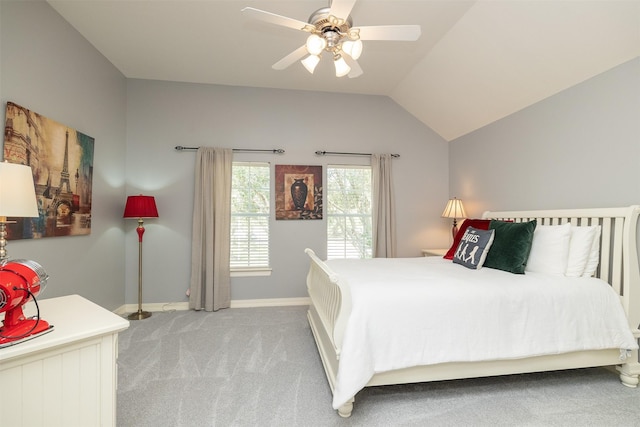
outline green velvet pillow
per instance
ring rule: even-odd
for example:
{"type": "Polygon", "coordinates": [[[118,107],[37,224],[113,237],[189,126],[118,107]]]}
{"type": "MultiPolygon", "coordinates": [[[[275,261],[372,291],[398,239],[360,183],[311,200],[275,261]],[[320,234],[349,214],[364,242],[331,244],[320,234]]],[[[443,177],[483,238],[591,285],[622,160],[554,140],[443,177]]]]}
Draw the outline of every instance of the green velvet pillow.
{"type": "Polygon", "coordinates": [[[537,224],[536,220],[520,223],[492,220],[488,228],[495,230],[494,241],[487,255],[484,265],[484,267],[502,270],[516,274],[524,274],[526,265],[530,252],[535,228],[537,224]]]}

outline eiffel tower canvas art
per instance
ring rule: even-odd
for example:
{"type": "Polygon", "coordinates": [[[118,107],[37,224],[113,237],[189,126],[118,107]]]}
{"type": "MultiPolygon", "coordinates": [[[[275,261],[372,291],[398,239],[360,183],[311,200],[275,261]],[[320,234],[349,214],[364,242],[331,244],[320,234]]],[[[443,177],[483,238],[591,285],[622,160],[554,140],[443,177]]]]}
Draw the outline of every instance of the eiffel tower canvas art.
{"type": "Polygon", "coordinates": [[[7,226],[9,239],[24,239],[63,236],[86,235],[91,233],[91,214],[94,138],[45,117],[26,108],[7,101],[4,140],[4,161],[31,166],[33,173],[39,214],[38,218],[10,218],[14,223],[7,226]]]}

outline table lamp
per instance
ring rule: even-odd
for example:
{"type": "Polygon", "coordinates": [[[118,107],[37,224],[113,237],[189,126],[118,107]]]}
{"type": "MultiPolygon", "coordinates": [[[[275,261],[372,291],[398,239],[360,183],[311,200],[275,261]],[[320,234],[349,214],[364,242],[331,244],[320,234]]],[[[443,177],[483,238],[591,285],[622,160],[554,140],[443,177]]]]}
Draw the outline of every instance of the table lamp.
{"type": "Polygon", "coordinates": [[[466,214],[463,206],[462,201],[454,197],[448,201],[446,206],[441,216],[445,218],[452,218],[453,220],[452,235],[454,239],[458,231],[457,222],[457,218],[466,218],[466,214]]]}
{"type": "Polygon", "coordinates": [[[13,221],[8,221],[7,217],[39,217],[32,170],[30,166],[11,163],[5,161],[0,163],[0,263],[8,259],[6,248],[7,239],[6,224],[15,222],[13,221]]]}

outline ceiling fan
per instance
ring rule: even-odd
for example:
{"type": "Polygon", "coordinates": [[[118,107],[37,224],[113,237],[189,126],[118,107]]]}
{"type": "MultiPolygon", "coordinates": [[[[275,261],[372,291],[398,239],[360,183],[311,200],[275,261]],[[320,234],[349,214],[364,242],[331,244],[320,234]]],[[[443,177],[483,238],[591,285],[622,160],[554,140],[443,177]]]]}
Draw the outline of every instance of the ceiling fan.
{"type": "Polygon", "coordinates": [[[274,64],[272,68],[278,70],[283,70],[299,60],[309,72],[313,73],[320,60],[321,53],[325,51],[332,55],[337,77],[348,75],[349,79],[362,75],[363,71],[357,61],[362,52],[363,47],[362,40],[416,41],[420,36],[421,30],[419,25],[399,25],[354,27],[350,14],[356,0],[330,0],[330,6],[316,10],[306,22],[250,7],[246,7],[241,11],[249,16],[269,23],[303,31],[310,33],[305,44],[292,52],[274,64]]]}

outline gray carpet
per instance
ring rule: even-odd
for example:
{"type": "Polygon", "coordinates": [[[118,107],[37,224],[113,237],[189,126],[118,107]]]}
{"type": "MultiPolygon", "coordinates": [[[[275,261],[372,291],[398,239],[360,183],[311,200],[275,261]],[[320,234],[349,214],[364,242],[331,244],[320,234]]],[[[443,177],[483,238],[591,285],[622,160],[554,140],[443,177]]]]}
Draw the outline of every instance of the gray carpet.
{"type": "Polygon", "coordinates": [[[616,374],[606,369],[587,369],[559,372],[368,388],[357,395],[352,418],[342,420],[331,407],[331,394],[306,318],[306,307],[277,307],[272,308],[228,309],[213,313],[183,311],[154,313],[150,319],[131,322],[131,327],[120,335],[119,352],[117,422],[119,427],[166,426],[198,427],[203,426],[640,426],[640,389],[630,389],[620,383],[616,374]]]}

